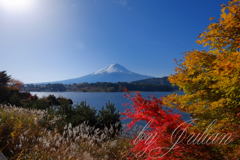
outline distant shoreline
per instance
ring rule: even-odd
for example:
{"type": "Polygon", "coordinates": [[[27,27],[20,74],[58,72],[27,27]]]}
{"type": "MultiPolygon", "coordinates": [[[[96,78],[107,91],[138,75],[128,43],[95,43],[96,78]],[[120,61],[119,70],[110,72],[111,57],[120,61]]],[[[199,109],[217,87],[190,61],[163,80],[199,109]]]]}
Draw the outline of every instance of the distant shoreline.
{"type": "MultiPolygon", "coordinates": [[[[74,92],[89,93],[120,93],[118,92],[126,93],[122,91],[116,92],[97,92],[91,91],[93,92],[89,91],[82,92],[80,91],[26,91],[20,90],[20,92],[60,92],[58,93],[63,92],[74,92]]],[[[180,91],[178,90],[174,91],[128,91],[131,92],[181,92],[181,89],[180,91]]]]}

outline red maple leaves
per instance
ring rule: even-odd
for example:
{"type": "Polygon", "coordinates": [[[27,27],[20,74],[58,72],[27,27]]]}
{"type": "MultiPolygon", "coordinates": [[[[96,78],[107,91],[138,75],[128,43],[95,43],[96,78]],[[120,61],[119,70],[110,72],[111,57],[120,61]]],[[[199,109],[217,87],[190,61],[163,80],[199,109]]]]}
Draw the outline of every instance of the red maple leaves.
{"type": "Polygon", "coordinates": [[[135,139],[131,140],[132,148],[128,155],[128,159],[144,159],[148,160],[157,159],[161,160],[174,159],[182,159],[187,157],[192,158],[203,158],[207,159],[215,156],[209,156],[215,154],[211,149],[212,145],[201,145],[189,144],[188,140],[191,135],[188,130],[193,125],[185,122],[181,119],[181,115],[177,113],[173,113],[171,109],[168,109],[163,106],[162,98],[157,98],[153,95],[150,95],[145,99],[141,96],[139,92],[134,93],[130,93],[126,90],[127,94],[123,96],[126,97],[133,103],[131,104],[123,104],[126,106],[130,105],[132,107],[129,109],[126,108],[124,113],[119,114],[126,116],[121,119],[131,118],[131,122],[127,126],[127,130],[131,128],[136,122],[141,121],[145,121],[148,123],[139,134],[140,135],[135,135],[135,139]]]}

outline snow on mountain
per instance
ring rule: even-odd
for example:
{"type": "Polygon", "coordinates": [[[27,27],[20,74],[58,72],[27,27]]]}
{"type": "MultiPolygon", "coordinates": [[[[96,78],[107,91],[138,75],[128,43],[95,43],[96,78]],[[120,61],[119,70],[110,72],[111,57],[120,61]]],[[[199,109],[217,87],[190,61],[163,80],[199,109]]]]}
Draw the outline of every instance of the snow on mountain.
{"type": "Polygon", "coordinates": [[[134,73],[130,71],[124,67],[116,63],[110,65],[109,66],[97,71],[91,74],[94,74],[92,75],[97,74],[112,73],[125,73],[129,74],[134,73]]]}
{"type": "Polygon", "coordinates": [[[143,75],[132,72],[127,69],[119,64],[115,63],[108,66],[91,74],[84,76],[72,79],[65,80],[52,82],[38,83],[39,84],[46,84],[51,83],[51,84],[55,83],[70,84],[77,83],[82,83],[86,82],[90,83],[103,82],[110,82],[114,83],[121,82],[129,82],[143,79],[152,78],[154,78],[151,76],[143,75]]]}

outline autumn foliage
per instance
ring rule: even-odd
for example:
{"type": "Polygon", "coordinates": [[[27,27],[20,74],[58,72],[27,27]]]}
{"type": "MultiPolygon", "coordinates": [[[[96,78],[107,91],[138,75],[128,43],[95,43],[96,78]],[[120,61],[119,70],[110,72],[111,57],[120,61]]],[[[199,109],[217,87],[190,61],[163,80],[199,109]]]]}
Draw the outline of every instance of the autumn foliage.
{"type": "Polygon", "coordinates": [[[18,92],[21,88],[23,84],[24,83],[19,80],[11,78],[9,81],[10,86],[8,87],[12,90],[17,90],[18,92]]]}
{"type": "Polygon", "coordinates": [[[222,6],[222,13],[219,19],[209,18],[214,21],[198,38],[197,43],[209,48],[208,51],[204,50],[199,51],[197,50],[187,51],[184,55],[183,59],[176,61],[178,66],[175,70],[175,74],[170,75],[169,80],[172,84],[176,84],[179,88],[184,90],[185,95],[172,94],[160,99],[153,97],[150,99],[143,99],[139,93],[132,97],[128,93],[127,97],[133,101],[132,109],[126,109],[124,115],[128,118],[132,118],[132,122],[129,125],[130,128],[136,122],[140,120],[144,120],[151,123],[146,132],[150,138],[142,140],[138,143],[131,142],[133,146],[131,153],[136,154],[141,151],[145,153],[141,157],[147,159],[153,159],[153,155],[159,156],[163,155],[165,156],[156,158],[159,159],[232,159],[236,159],[240,158],[240,66],[240,0],[232,0],[222,6]],[[161,107],[163,105],[181,110],[180,111],[189,113],[193,119],[198,119],[193,125],[189,125],[188,129],[188,133],[193,134],[203,134],[204,131],[211,122],[216,121],[209,132],[210,140],[221,135],[231,135],[231,143],[221,144],[218,143],[209,145],[187,145],[188,138],[184,139],[180,143],[176,145],[177,149],[173,149],[165,155],[168,150],[152,150],[153,148],[166,147],[172,147],[171,136],[177,126],[183,122],[178,114],[174,114],[169,110],[167,111],[161,107]]]}
{"type": "Polygon", "coordinates": [[[202,44],[210,49],[209,51],[202,50],[202,51],[195,50],[189,51],[184,55],[184,60],[179,60],[178,65],[175,70],[176,73],[169,77],[169,81],[174,84],[174,83],[185,91],[186,95],[179,95],[173,94],[164,99],[164,102],[167,106],[177,108],[185,112],[192,114],[193,118],[198,118],[197,125],[193,127],[201,132],[209,122],[215,119],[218,121],[214,127],[213,125],[213,131],[221,133],[231,133],[233,136],[233,142],[223,147],[217,147],[222,154],[226,155],[227,158],[237,159],[240,155],[240,137],[239,139],[240,131],[240,84],[240,54],[239,50],[240,46],[240,0],[233,0],[224,5],[223,5],[221,17],[209,26],[206,31],[200,34],[197,41],[198,44],[202,44]]]}
{"type": "MultiPolygon", "coordinates": [[[[140,121],[146,121],[147,124],[139,135],[135,135],[135,139],[132,140],[131,143],[133,147],[126,156],[129,159],[145,159],[149,160],[156,159],[166,160],[171,159],[184,159],[187,157],[190,159],[196,159],[200,158],[207,159],[222,159],[223,155],[214,149],[212,144],[195,144],[193,137],[191,140],[193,130],[188,130],[193,127],[191,122],[187,123],[182,120],[180,114],[174,113],[169,109],[163,106],[162,97],[157,99],[154,95],[150,95],[145,99],[137,92],[133,95],[127,91],[128,94],[124,96],[127,97],[133,104],[125,104],[126,106],[130,105],[131,108],[126,108],[124,113],[120,113],[125,116],[123,119],[130,118],[133,120],[127,125],[129,130],[136,122],[140,121]]],[[[209,143],[215,138],[209,138],[209,143]]],[[[200,134],[197,130],[195,134],[200,134]]]]}

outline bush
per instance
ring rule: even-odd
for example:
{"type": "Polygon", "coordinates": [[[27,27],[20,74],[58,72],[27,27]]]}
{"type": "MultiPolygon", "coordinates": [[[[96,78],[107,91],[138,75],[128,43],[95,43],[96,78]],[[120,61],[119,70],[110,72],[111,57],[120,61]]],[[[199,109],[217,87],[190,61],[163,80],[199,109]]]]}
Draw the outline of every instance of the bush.
{"type": "Polygon", "coordinates": [[[114,106],[114,104],[110,103],[110,100],[106,105],[106,110],[103,105],[102,110],[99,110],[99,112],[96,116],[97,110],[93,107],[92,109],[88,103],[87,105],[86,100],[80,103],[73,106],[68,103],[68,101],[66,101],[60,105],[57,109],[56,114],[58,114],[62,116],[66,115],[65,119],[66,123],[71,123],[74,127],[86,121],[87,121],[89,126],[95,127],[100,129],[102,131],[106,128],[108,129],[113,128],[113,132],[111,136],[114,137],[116,133],[120,133],[122,126],[120,120],[120,115],[119,113],[115,113],[116,109],[114,106]]]}
{"type": "Polygon", "coordinates": [[[37,100],[32,103],[32,107],[31,108],[43,110],[45,110],[50,107],[50,106],[46,99],[42,98],[42,99],[37,100]]]}
{"type": "Polygon", "coordinates": [[[15,93],[16,94],[11,95],[11,96],[9,100],[10,104],[18,106],[21,106],[21,97],[19,95],[15,93]]]}
{"type": "Polygon", "coordinates": [[[73,125],[75,126],[80,124],[84,122],[84,121],[88,121],[88,124],[91,126],[95,126],[97,122],[96,115],[97,110],[93,107],[92,109],[89,104],[88,106],[86,102],[86,101],[87,100],[83,101],[79,104],[76,104],[74,107],[74,120],[73,125]]]}
{"type": "Polygon", "coordinates": [[[104,105],[100,111],[99,109],[99,112],[97,116],[97,123],[98,121],[97,127],[101,129],[104,129],[105,126],[110,129],[111,126],[113,126],[113,128],[114,132],[113,132],[112,136],[115,136],[115,132],[116,133],[122,129],[122,125],[120,121],[120,117],[119,110],[116,114],[115,112],[116,110],[115,105],[114,103],[110,103],[110,101],[109,100],[107,104],[106,102],[106,108],[105,110],[104,105]],[[115,125],[116,124],[118,125],[115,125]]]}

